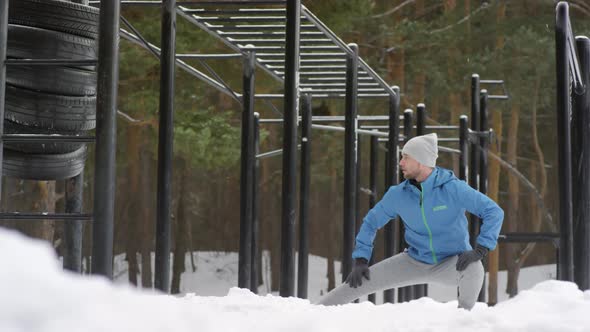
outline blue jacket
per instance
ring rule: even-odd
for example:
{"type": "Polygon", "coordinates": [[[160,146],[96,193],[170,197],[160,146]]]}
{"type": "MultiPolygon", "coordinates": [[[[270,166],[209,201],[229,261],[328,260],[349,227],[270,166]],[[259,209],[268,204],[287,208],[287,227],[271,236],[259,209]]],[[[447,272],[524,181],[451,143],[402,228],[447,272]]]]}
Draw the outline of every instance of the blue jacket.
{"type": "Polygon", "coordinates": [[[483,224],[477,239],[477,243],[491,250],[495,249],[503,220],[504,212],[495,202],[485,195],[475,190],[455,176],[452,171],[436,167],[428,178],[421,184],[422,192],[407,179],[398,185],[390,187],[382,199],[366,215],[356,239],[356,246],[352,257],[370,259],[373,248],[373,242],[377,231],[390,221],[398,216],[403,220],[405,227],[405,239],[408,245],[408,254],[415,259],[428,264],[436,264],[448,257],[457,255],[472,248],[469,242],[469,236],[465,211],[472,213],[482,219],[483,224]]]}

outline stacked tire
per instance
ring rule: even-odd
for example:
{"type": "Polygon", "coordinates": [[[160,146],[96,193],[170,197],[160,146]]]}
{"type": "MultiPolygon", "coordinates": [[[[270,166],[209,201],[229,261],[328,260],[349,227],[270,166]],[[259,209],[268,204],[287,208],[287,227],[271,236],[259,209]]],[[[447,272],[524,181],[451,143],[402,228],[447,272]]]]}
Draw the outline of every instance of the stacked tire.
{"type": "MultiPolygon", "coordinates": [[[[11,134],[85,135],[96,126],[96,83],[97,79],[96,66],[85,66],[73,64],[56,66],[24,65],[7,65],[6,78],[4,133],[11,134]]],[[[7,59],[38,59],[89,60],[98,58],[97,38],[98,34],[98,8],[65,1],[51,0],[14,0],[9,2],[9,17],[7,51],[7,59]]],[[[5,143],[4,148],[3,175],[25,179],[38,180],[57,180],[76,176],[83,170],[86,158],[87,144],[70,142],[62,143],[5,143]]]]}

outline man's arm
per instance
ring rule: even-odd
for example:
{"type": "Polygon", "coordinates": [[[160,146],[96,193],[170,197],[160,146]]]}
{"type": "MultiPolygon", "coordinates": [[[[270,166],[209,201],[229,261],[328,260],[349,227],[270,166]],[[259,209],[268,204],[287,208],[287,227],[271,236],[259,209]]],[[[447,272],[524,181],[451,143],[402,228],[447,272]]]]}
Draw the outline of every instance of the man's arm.
{"type": "Polygon", "coordinates": [[[479,235],[477,238],[477,243],[492,251],[496,247],[504,216],[504,211],[492,199],[471,187],[463,181],[455,181],[456,195],[457,202],[463,206],[466,210],[482,219],[482,224],[479,235]]]}
{"type": "Polygon", "coordinates": [[[367,214],[363,220],[363,223],[356,238],[356,244],[355,249],[352,254],[352,259],[363,258],[369,261],[373,250],[373,243],[377,230],[381,228],[391,220],[397,217],[397,213],[395,212],[393,195],[394,187],[390,187],[384,196],[367,214]]]}

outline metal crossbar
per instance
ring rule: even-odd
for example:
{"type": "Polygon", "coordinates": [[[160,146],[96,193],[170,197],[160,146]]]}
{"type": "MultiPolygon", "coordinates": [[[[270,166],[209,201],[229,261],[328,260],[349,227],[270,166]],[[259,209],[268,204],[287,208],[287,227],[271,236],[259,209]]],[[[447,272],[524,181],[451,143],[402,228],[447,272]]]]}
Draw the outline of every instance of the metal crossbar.
{"type": "MultiPolygon", "coordinates": [[[[190,3],[183,1],[177,4],[177,14],[198,27],[220,40],[234,51],[241,52],[247,48],[255,50],[257,66],[282,83],[285,73],[285,33],[286,11],[284,1],[257,3],[236,2],[231,6],[208,6],[206,2],[190,3]],[[253,5],[265,5],[256,7],[253,5]]],[[[337,36],[322,22],[304,6],[301,6],[300,27],[300,87],[313,97],[342,97],[345,91],[344,84],[346,77],[346,58],[352,54],[350,47],[337,36]]],[[[359,58],[358,64],[359,90],[363,97],[381,97],[391,95],[395,93],[391,88],[366,62],[359,58]]]]}

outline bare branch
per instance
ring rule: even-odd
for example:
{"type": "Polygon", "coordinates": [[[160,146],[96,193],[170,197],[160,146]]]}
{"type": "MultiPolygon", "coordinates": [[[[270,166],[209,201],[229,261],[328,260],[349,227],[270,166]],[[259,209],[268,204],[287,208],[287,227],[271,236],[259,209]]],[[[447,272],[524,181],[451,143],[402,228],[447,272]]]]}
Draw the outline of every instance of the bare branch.
{"type": "Polygon", "coordinates": [[[471,18],[471,17],[479,12],[484,9],[487,9],[489,6],[487,2],[484,2],[480,7],[475,10],[465,17],[460,20],[454,24],[449,25],[443,28],[437,29],[430,32],[430,34],[433,34],[445,31],[465,22],[471,18]]]}
{"type": "Polygon", "coordinates": [[[401,9],[407,5],[412,3],[416,0],[407,0],[405,1],[399,5],[389,10],[384,13],[371,16],[371,18],[379,18],[387,16],[392,14],[401,9]]]}

